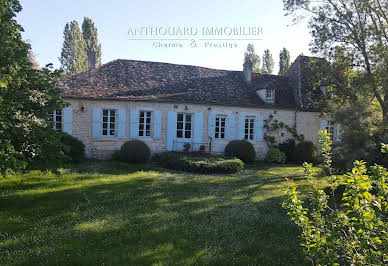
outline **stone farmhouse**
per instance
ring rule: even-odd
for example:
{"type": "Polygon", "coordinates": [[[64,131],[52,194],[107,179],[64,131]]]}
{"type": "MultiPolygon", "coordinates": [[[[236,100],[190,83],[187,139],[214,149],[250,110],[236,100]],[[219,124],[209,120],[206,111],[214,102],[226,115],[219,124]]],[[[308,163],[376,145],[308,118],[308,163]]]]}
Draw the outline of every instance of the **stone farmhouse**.
{"type": "MultiPolygon", "coordinates": [[[[64,131],[82,140],[86,147],[86,156],[94,158],[107,158],[125,142],[131,139],[141,139],[150,146],[152,153],[170,150],[182,150],[185,143],[190,143],[193,150],[203,148],[214,153],[222,153],[229,140],[244,139],[249,141],[254,145],[258,159],[264,159],[268,148],[265,138],[265,120],[277,120],[296,129],[298,134],[303,134],[306,139],[318,144],[317,132],[321,129],[326,129],[333,134],[335,141],[340,137],[339,130],[331,120],[321,118],[319,108],[314,104],[325,94],[323,90],[314,90],[306,85],[306,68],[310,58],[305,56],[299,56],[293,63],[285,76],[252,73],[252,65],[248,62],[244,63],[243,71],[226,71],[194,66],[130,60],[114,60],[95,69],[92,57],[89,61],[89,70],[62,79],[58,84],[63,91],[62,98],[70,105],[62,110],[51,113],[55,129],[64,131]]],[[[288,130],[281,129],[271,133],[279,143],[293,136],[288,130]]]]}

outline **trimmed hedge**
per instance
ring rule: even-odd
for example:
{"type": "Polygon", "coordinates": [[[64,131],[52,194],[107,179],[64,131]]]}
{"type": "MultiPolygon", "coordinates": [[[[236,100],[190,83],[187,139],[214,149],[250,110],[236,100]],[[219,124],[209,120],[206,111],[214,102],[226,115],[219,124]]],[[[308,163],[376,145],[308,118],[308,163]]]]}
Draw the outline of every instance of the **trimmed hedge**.
{"type": "Polygon", "coordinates": [[[265,158],[265,161],[269,163],[273,163],[284,164],[286,161],[286,154],[279,149],[274,147],[273,147],[268,150],[268,151],[265,158]]]}
{"type": "Polygon", "coordinates": [[[121,147],[119,157],[120,161],[126,162],[129,163],[144,163],[148,161],[150,159],[151,153],[150,149],[146,143],[140,140],[132,140],[125,142],[121,147]]]}
{"type": "Polygon", "coordinates": [[[251,143],[245,140],[232,140],[227,144],[225,148],[225,152],[224,152],[226,156],[236,157],[240,159],[244,162],[247,163],[255,161],[256,155],[255,149],[251,143]]]}
{"type": "Polygon", "coordinates": [[[317,163],[318,159],[318,152],[316,146],[310,141],[305,141],[298,143],[295,148],[292,158],[293,161],[299,164],[301,164],[305,162],[312,163],[317,163]]]}
{"type": "Polygon", "coordinates": [[[164,168],[183,171],[204,174],[229,174],[238,172],[244,170],[245,166],[244,162],[239,159],[235,158],[229,158],[220,156],[208,155],[199,156],[195,155],[188,155],[180,153],[168,152],[164,152],[154,156],[153,159],[159,162],[164,168]]]}
{"type": "Polygon", "coordinates": [[[71,162],[75,162],[75,163],[79,162],[84,158],[85,154],[85,146],[82,141],[81,141],[77,138],[70,135],[66,133],[62,133],[62,135],[60,139],[62,147],[62,150],[66,157],[66,161],[71,162]]]}

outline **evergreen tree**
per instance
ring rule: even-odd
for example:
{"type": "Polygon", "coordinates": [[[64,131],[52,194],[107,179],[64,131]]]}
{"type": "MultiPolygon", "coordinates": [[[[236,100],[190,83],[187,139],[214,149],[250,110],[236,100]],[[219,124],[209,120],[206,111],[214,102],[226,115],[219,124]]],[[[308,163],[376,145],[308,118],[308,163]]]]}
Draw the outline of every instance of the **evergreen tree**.
{"type": "Polygon", "coordinates": [[[263,62],[262,69],[263,73],[270,74],[274,73],[273,72],[274,65],[274,61],[271,53],[270,50],[266,49],[264,52],[263,57],[263,62]]]}
{"type": "Polygon", "coordinates": [[[288,70],[290,66],[290,55],[289,51],[285,48],[284,48],[280,51],[279,58],[279,70],[278,75],[285,75],[288,70]]]}
{"type": "Polygon", "coordinates": [[[250,60],[252,64],[252,72],[259,73],[261,72],[260,65],[261,61],[259,56],[255,53],[255,50],[253,44],[248,44],[247,49],[244,56],[244,62],[248,60],[250,60]]]}
{"type": "Polygon", "coordinates": [[[67,74],[73,74],[78,73],[82,71],[87,70],[88,66],[87,53],[86,44],[77,22],[73,21],[66,24],[64,31],[64,40],[61,55],[59,59],[61,63],[61,69],[67,74]]]}
{"type": "Polygon", "coordinates": [[[96,54],[96,64],[97,66],[101,65],[101,44],[98,43],[98,33],[93,21],[89,18],[85,17],[82,25],[82,29],[83,37],[86,43],[87,55],[91,52],[95,52],[96,54]]]}
{"type": "Polygon", "coordinates": [[[1,46],[0,53],[0,176],[11,170],[23,170],[27,168],[37,168],[44,169],[57,167],[61,156],[59,137],[44,121],[49,121],[48,113],[53,110],[62,108],[63,104],[60,98],[60,91],[56,84],[59,77],[59,71],[51,71],[47,68],[36,69],[30,61],[31,53],[29,44],[23,41],[21,36],[22,28],[15,19],[16,14],[22,9],[18,0],[1,0],[0,5],[0,42],[1,46]]]}

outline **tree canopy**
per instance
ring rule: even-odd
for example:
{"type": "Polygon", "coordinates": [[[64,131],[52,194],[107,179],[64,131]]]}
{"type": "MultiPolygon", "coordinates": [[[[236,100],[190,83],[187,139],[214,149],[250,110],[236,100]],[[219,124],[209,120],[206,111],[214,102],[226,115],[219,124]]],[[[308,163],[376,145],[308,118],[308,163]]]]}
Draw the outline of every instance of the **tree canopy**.
{"type": "Polygon", "coordinates": [[[285,75],[288,70],[290,66],[290,52],[285,48],[284,48],[280,51],[279,56],[279,70],[278,75],[285,75]]]}
{"type": "Polygon", "coordinates": [[[98,43],[98,35],[97,28],[96,28],[91,18],[85,17],[82,26],[82,32],[85,43],[86,43],[87,55],[91,52],[95,52],[96,54],[96,64],[97,66],[101,65],[101,44],[98,43]]]}
{"type": "Polygon", "coordinates": [[[270,51],[270,50],[267,49],[264,51],[263,58],[262,72],[267,74],[271,74],[273,73],[274,63],[273,57],[270,51]]]}
{"type": "Polygon", "coordinates": [[[60,91],[56,84],[60,71],[52,71],[47,68],[35,69],[29,59],[31,46],[23,41],[21,36],[22,28],[15,19],[16,14],[22,9],[18,0],[2,0],[0,4],[0,41],[1,45],[0,54],[0,176],[10,170],[21,170],[27,168],[55,168],[61,153],[58,136],[45,121],[49,121],[48,113],[52,110],[62,108],[63,104],[60,98],[60,91]]]}
{"type": "Polygon", "coordinates": [[[261,72],[260,65],[261,61],[259,56],[256,53],[253,44],[248,44],[246,51],[244,55],[244,62],[248,60],[252,63],[252,71],[257,73],[261,72]]]}

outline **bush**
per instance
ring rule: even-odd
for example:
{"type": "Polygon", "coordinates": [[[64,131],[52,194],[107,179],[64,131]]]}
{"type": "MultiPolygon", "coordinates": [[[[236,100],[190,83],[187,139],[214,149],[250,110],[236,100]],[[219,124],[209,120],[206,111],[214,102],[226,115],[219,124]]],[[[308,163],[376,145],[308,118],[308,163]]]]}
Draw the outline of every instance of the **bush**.
{"type": "Polygon", "coordinates": [[[318,154],[317,149],[314,144],[310,141],[304,141],[299,143],[298,143],[295,148],[294,152],[291,159],[293,162],[301,164],[305,162],[311,163],[315,163],[317,162],[318,154]]]}
{"type": "Polygon", "coordinates": [[[126,142],[122,145],[122,146],[120,150],[120,155],[119,157],[121,161],[129,163],[142,163],[146,162],[150,159],[151,153],[150,149],[147,144],[140,140],[131,140],[126,142]]]}
{"type": "Polygon", "coordinates": [[[244,162],[247,163],[252,162],[254,161],[256,157],[256,153],[254,148],[252,144],[249,142],[245,140],[233,140],[229,142],[225,148],[225,155],[227,156],[236,157],[240,159],[244,162]]]}
{"type": "Polygon", "coordinates": [[[112,153],[111,158],[111,160],[118,161],[120,160],[120,150],[116,150],[112,153]]]}
{"type": "Polygon", "coordinates": [[[286,154],[279,149],[274,147],[273,147],[271,148],[270,148],[266,155],[265,161],[269,163],[275,163],[284,164],[286,161],[286,154]]]}
{"type": "Polygon", "coordinates": [[[66,158],[68,162],[79,162],[84,158],[85,154],[85,146],[82,141],[81,141],[77,138],[65,133],[62,134],[60,141],[61,141],[62,149],[63,152],[67,158],[66,158]]]}
{"type": "MultiPolygon", "coordinates": [[[[387,213],[388,202],[387,198],[388,188],[386,182],[388,170],[380,166],[375,165],[368,169],[364,161],[355,161],[353,169],[343,176],[329,175],[329,189],[319,190],[313,174],[313,168],[311,164],[304,162],[305,176],[314,189],[308,198],[309,208],[303,207],[303,202],[299,197],[295,184],[290,181],[285,191],[285,197],[282,206],[286,209],[287,213],[300,229],[303,249],[313,265],[386,265],[388,259],[387,230],[388,232],[387,213]]],[[[327,130],[318,132],[326,169],[331,169],[331,141],[327,130]]],[[[387,152],[383,148],[381,152],[387,152]]]]}
{"type": "Polygon", "coordinates": [[[281,151],[285,153],[287,162],[292,162],[293,155],[295,151],[296,144],[294,139],[287,139],[286,141],[277,145],[277,148],[281,151]]]}
{"type": "Polygon", "coordinates": [[[231,158],[219,156],[210,155],[204,156],[192,155],[188,155],[179,153],[169,152],[165,152],[157,155],[152,158],[157,161],[164,167],[170,169],[183,171],[204,174],[228,174],[235,173],[241,171],[245,168],[245,164],[239,159],[235,158],[231,158]]]}

